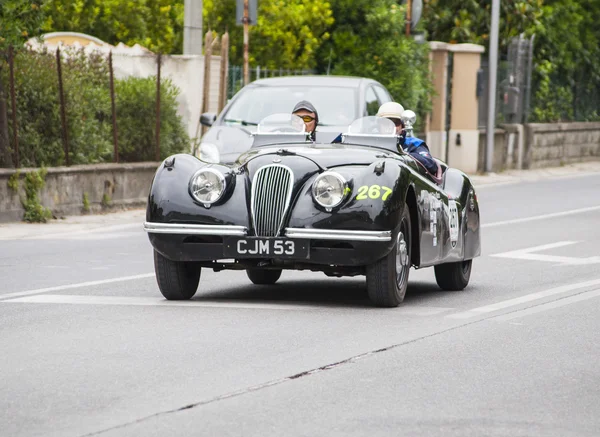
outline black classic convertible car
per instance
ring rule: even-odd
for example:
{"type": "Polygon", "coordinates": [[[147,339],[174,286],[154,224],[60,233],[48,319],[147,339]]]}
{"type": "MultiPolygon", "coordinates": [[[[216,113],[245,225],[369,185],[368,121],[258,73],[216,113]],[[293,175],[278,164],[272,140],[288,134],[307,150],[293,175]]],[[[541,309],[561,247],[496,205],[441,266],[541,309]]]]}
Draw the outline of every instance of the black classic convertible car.
{"type": "Polygon", "coordinates": [[[366,275],[367,291],[372,302],[377,306],[396,307],[402,302],[406,293],[410,268],[434,267],[437,284],[444,290],[460,290],[468,285],[473,259],[480,255],[479,208],[475,191],[467,175],[440,162],[440,172],[435,177],[398,146],[394,124],[388,119],[370,116],[356,119],[335,143],[322,132],[315,143],[309,140],[300,117],[287,113],[268,116],[259,123],[256,132],[248,134],[236,128],[239,141],[209,145],[200,158],[187,154],[170,155],[159,167],[152,183],[144,227],[153,246],[156,276],[161,293],[169,300],[189,299],[197,292],[202,268],[244,270],[254,284],[274,284],[284,269],[321,271],[330,276],[366,275]]]}

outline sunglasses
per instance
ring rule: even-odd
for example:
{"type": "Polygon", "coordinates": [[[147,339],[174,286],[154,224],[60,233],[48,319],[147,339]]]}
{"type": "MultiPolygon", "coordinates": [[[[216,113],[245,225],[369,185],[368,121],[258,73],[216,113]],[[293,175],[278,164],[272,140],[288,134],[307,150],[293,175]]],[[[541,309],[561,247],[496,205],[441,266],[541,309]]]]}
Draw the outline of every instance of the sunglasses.
{"type": "Polygon", "coordinates": [[[307,115],[300,116],[300,118],[306,123],[308,123],[315,120],[315,118],[311,116],[307,115]]]}

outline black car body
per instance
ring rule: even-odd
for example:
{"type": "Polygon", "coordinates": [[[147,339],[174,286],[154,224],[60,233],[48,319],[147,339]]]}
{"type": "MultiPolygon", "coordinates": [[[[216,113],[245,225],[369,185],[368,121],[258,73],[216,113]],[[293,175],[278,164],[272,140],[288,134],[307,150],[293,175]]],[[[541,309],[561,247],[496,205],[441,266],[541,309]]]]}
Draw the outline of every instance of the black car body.
{"type": "MultiPolygon", "coordinates": [[[[294,127],[260,130],[252,136],[253,146],[232,158],[209,163],[187,154],[175,155],[166,159],[157,170],[150,192],[145,227],[155,251],[155,268],[161,293],[168,299],[190,299],[197,291],[201,267],[216,270],[245,269],[253,283],[268,284],[276,282],[284,269],[321,271],[330,276],[366,275],[369,295],[375,304],[381,306],[396,306],[404,299],[411,265],[419,268],[434,266],[438,284],[444,289],[460,290],[469,283],[472,259],[480,254],[479,208],[475,191],[467,175],[440,162],[444,170],[440,179],[432,178],[417,161],[397,147],[393,123],[386,119],[367,117],[355,121],[346,132],[342,143],[309,142],[304,132],[294,131],[294,127]]],[[[289,114],[281,114],[280,119],[294,117],[289,114]]]]}

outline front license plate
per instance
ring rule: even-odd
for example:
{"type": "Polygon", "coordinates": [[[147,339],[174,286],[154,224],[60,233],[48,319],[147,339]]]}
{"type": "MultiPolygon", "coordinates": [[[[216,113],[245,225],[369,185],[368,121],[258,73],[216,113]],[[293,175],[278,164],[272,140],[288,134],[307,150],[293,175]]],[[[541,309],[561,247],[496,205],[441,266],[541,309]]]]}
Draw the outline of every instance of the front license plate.
{"type": "Polygon", "coordinates": [[[236,258],[282,258],[309,259],[309,249],[310,247],[309,240],[305,240],[282,238],[271,238],[249,237],[245,238],[233,237],[226,237],[224,240],[224,256],[236,258]]]}

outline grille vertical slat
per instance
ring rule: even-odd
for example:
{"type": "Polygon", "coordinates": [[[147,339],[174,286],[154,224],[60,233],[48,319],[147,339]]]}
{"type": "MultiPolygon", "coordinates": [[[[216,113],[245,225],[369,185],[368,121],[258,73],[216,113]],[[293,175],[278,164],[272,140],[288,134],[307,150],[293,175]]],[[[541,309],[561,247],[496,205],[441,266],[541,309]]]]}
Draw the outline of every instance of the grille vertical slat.
{"type": "Polygon", "coordinates": [[[255,175],[252,186],[251,203],[253,222],[256,236],[271,237],[278,236],[283,225],[283,221],[287,212],[291,197],[293,181],[293,173],[288,167],[281,165],[275,164],[260,168],[255,175]]]}
{"type": "MultiPolygon", "coordinates": [[[[259,200],[265,197],[264,189],[268,184],[268,177],[267,179],[268,174],[264,172],[258,174],[256,179],[257,197],[259,200]]],[[[268,212],[263,208],[258,208],[256,212],[256,229],[263,229],[265,224],[265,218],[268,212]]]]}

